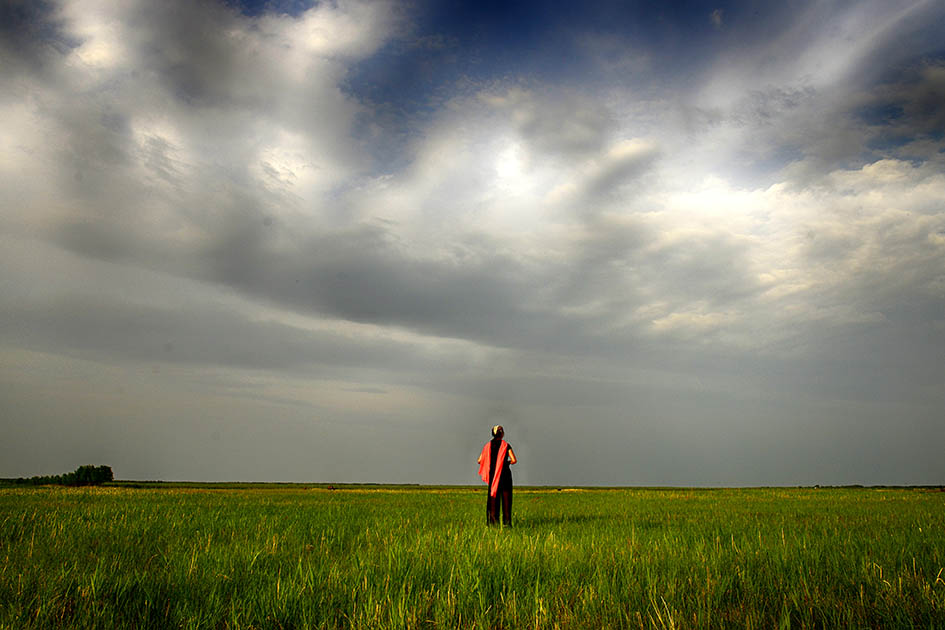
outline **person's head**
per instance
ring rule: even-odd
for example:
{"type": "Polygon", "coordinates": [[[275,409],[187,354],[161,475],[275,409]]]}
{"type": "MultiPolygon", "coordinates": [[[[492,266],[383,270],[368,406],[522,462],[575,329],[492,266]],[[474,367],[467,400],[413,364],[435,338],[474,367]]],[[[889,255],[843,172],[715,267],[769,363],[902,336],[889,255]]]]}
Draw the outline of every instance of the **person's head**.
{"type": "Polygon", "coordinates": [[[501,439],[504,435],[504,428],[500,425],[496,425],[492,427],[492,434],[493,438],[497,438],[501,439]]]}

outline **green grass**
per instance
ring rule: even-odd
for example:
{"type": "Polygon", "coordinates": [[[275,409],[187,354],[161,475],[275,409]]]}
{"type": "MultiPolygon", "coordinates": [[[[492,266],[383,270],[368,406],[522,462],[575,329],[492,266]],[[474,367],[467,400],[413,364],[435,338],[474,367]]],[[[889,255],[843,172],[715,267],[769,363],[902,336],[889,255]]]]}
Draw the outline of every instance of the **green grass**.
{"type": "Polygon", "coordinates": [[[945,628],[945,493],[911,489],[761,489],[739,490],[630,489],[515,489],[513,529],[486,528],[484,489],[348,486],[334,490],[297,486],[128,488],[118,485],[99,489],[0,488],[0,628],[99,627],[275,628],[284,627],[346,628],[945,628]]]}

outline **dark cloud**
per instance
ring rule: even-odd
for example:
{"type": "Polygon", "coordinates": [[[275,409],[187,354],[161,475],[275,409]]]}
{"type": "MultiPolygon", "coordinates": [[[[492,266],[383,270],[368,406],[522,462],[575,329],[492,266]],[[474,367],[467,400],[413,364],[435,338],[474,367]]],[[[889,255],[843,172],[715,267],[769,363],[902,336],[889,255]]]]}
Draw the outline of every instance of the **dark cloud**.
{"type": "Polygon", "coordinates": [[[210,306],[192,307],[183,313],[177,308],[89,298],[74,294],[28,305],[6,305],[3,312],[6,323],[0,330],[7,344],[27,349],[64,353],[72,356],[119,362],[127,361],[201,365],[316,373],[366,366],[382,370],[423,370],[436,366],[462,368],[462,361],[459,356],[437,355],[421,345],[409,342],[302,329],[270,321],[254,321],[227,310],[210,306]]]}
{"type": "Polygon", "coordinates": [[[593,203],[594,200],[603,196],[638,178],[649,170],[659,154],[658,149],[650,146],[618,147],[610,152],[591,176],[584,184],[582,192],[588,202],[593,203]]]}
{"type": "Polygon", "coordinates": [[[674,240],[656,248],[647,256],[645,273],[649,276],[656,293],[668,297],[672,296],[681,303],[703,301],[712,306],[732,307],[738,301],[758,294],[763,288],[756,278],[756,270],[752,269],[748,256],[750,244],[726,234],[705,235],[693,234],[674,240]]]}
{"type": "Polygon", "coordinates": [[[55,3],[42,0],[9,0],[0,5],[0,61],[5,69],[0,78],[0,85],[5,85],[9,90],[15,79],[31,75],[48,76],[57,63],[60,57],[78,44],[77,39],[69,35],[62,27],[62,20],[57,14],[55,3]]]}
{"type": "Polygon", "coordinates": [[[922,61],[905,72],[893,82],[874,87],[866,98],[867,103],[861,106],[856,112],[869,127],[869,147],[884,154],[899,155],[907,159],[927,159],[932,156],[915,153],[912,143],[927,139],[941,146],[945,132],[945,109],[940,105],[945,99],[945,61],[940,60],[936,62],[922,61]]]}
{"type": "Polygon", "coordinates": [[[545,95],[541,102],[521,102],[514,112],[519,131],[533,149],[537,159],[558,156],[568,159],[575,159],[599,153],[607,144],[616,125],[612,112],[600,103],[573,93],[545,95]]]}
{"type": "Polygon", "coordinates": [[[134,42],[134,50],[139,53],[138,72],[150,72],[163,83],[169,94],[192,107],[259,110],[272,106],[273,100],[278,98],[278,73],[264,72],[264,59],[253,38],[245,31],[244,18],[225,5],[211,2],[181,2],[161,6],[146,4],[137,6],[127,19],[137,27],[131,34],[139,40],[134,42]]]}
{"type": "Polygon", "coordinates": [[[581,336],[580,323],[555,313],[542,297],[544,282],[555,281],[555,269],[532,270],[520,261],[492,251],[489,242],[480,243],[460,260],[428,258],[401,249],[396,234],[374,224],[302,238],[286,245],[260,215],[234,213],[212,229],[212,236],[196,251],[153,241],[142,234],[136,243],[128,232],[107,222],[63,224],[57,228],[57,242],[81,254],[113,261],[135,263],[230,287],[248,296],[304,312],[371,324],[396,326],[430,335],[473,340],[500,347],[537,347],[549,343],[556,345],[581,346],[573,335],[581,336]],[[554,342],[553,336],[568,331],[568,336],[554,342]],[[551,274],[544,281],[535,274],[551,274]]]}

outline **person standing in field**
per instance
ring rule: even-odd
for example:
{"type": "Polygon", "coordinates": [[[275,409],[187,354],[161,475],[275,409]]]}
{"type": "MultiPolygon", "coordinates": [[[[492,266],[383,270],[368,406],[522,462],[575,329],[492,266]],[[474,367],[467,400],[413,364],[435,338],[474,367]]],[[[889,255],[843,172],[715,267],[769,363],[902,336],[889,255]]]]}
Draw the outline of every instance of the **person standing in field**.
{"type": "Polygon", "coordinates": [[[517,459],[511,447],[504,439],[504,430],[501,425],[497,425],[492,428],[492,440],[486,443],[477,461],[479,465],[479,474],[483,481],[488,484],[487,503],[487,524],[492,525],[498,524],[499,508],[501,502],[503,524],[511,527],[512,485],[512,478],[509,465],[515,464],[517,459]]]}

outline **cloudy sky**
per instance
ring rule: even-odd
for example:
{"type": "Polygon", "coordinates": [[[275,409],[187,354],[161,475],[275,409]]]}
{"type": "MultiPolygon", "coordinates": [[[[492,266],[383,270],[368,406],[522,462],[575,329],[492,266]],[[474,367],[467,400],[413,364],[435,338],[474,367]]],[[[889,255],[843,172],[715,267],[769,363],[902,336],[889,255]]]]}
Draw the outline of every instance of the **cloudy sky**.
{"type": "Polygon", "coordinates": [[[507,3],[499,2],[228,2],[209,0],[4,0],[0,10],[0,478],[59,473],[83,464],[110,464],[120,479],[149,479],[476,483],[475,459],[493,424],[502,422],[519,459],[516,483],[570,485],[941,484],[945,478],[945,4],[933,0],[507,3]]]}

